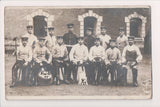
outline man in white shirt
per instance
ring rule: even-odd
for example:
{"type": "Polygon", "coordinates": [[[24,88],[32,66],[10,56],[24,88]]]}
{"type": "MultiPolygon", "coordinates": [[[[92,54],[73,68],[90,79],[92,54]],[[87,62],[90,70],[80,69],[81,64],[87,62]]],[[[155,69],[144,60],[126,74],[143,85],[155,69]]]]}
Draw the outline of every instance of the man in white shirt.
{"type": "Polygon", "coordinates": [[[125,34],[124,29],[125,28],[121,27],[119,29],[119,37],[118,35],[116,42],[117,40],[117,43],[118,47],[121,52],[121,54],[124,48],[127,44],[128,40],[127,36],[125,34]]]}
{"type": "Polygon", "coordinates": [[[38,83],[38,72],[39,72],[41,67],[43,67],[47,69],[48,72],[51,68],[51,64],[50,66],[52,60],[52,56],[50,51],[49,50],[45,45],[45,38],[43,37],[39,37],[39,39],[38,43],[33,51],[33,55],[34,63],[33,69],[35,80],[35,84],[37,87],[38,83]],[[45,57],[48,56],[48,58],[45,57]]]}
{"type": "Polygon", "coordinates": [[[46,38],[46,47],[51,51],[52,51],[52,47],[54,47],[57,43],[56,36],[54,34],[54,27],[49,27],[48,30],[49,34],[46,38]]]}
{"type": "Polygon", "coordinates": [[[75,83],[77,80],[77,71],[76,66],[85,64],[85,63],[88,59],[88,49],[84,44],[84,42],[83,37],[78,37],[78,43],[72,47],[72,48],[69,55],[70,57],[70,61],[72,62],[72,66],[74,70],[73,71],[73,76],[75,83]]]}
{"type": "Polygon", "coordinates": [[[18,69],[21,69],[22,71],[22,79],[28,80],[24,82],[27,82],[27,85],[29,85],[30,78],[29,77],[31,69],[30,68],[30,63],[32,59],[32,51],[31,47],[30,47],[26,44],[28,44],[28,36],[24,35],[21,37],[22,44],[17,48],[17,53],[16,51],[17,57],[17,58],[16,62],[12,68],[12,83],[10,87],[14,87],[16,85],[17,79],[18,78],[20,77],[17,77],[17,73],[18,69]],[[26,74],[28,75],[25,75],[26,74]]]}
{"type": "Polygon", "coordinates": [[[112,75],[111,76],[111,82],[113,85],[113,82],[117,82],[116,77],[115,79],[115,74],[117,74],[117,78],[119,78],[120,69],[121,59],[121,54],[120,50],[116,47],[116,41],[112,39],[110,41],[110,48],[107,49],[105,53],[105,64],[107,69],[105,72],[105,78],[103,79],[107,79],[108,82],[108,77],[109,73],[112,75]],[[106,71],[109,70],[109,72],[108,74],[108,71],[106,71]]]}
{"type": "Polygon", "coordinates": [[[67,78],[69,70],[68,68],[69,66],[69,62],[68,62],[69,60],[67,48],[64,44],[63,41],[63,37],[61,36],[57,36],[57,44],[53,47],[52,48],[52,56],[53,60],[52,58],[53,67],[55,68],[52,68],[56,70],[55,71],[51,71],[54,72],[56,71],[56,84],[59,85],[60,85],[60,71],[59,69],[63,70],[60,68],[64,67],[64,74],[62,75],[63,77],[64,83],[69,84],[69,80],[68,82],[67,78]]]}
{"type": "Polygon", "coordinates": [[[33,26],[32,25],[28,25],[27,28],[27,33],[23,36],[27,36],[28,38],[28,44],[26,45],[29,45],[33,50],[35,47],[35,45],[37,42],[38,41],[37,38],[33,33],[33,26]]]}
{"type": "Polygon", "coordinates": [[[99,35],[99,37],[103,47],[104,47],[105,51],[107,49],[109,45],[109,40],[112,38],[108,35],[107,35],[106,31],[107,33],[107,28],[105,26],[101,26],[101,35],[99,35]]]}
{"type": "Polygon", "coordinates": [[[137,86],[136,87],[138,86],[137,79],[138,72],[137,65],[142,59],[142,55],[139,49],[135,44],[134,46],[134,38],[135,37],[131,36],[129,37],[128,38],[128,42],[129,44],[125,47],[123,51],[122,56],[123,70],[126,71],[127,71],[127,67],[128,65],[130,69],[131,67],[133,78],[133,86],[137,86]]]}
{"type": "Polygon", "coordinates": [[[93,69],[94,70],[89,72],[92,72],[93,78],[92,77],[93,84],[98,85],[100,81],[100,77],[102,76],[102,73],[104,65],[105,53],[105,51],[104,46],[103,48],[100,44],[100,38],[95,38],[95,45],[92,47],[91,48],[89,54],[89,59],[91,62],[91,66],[93,69]]]}

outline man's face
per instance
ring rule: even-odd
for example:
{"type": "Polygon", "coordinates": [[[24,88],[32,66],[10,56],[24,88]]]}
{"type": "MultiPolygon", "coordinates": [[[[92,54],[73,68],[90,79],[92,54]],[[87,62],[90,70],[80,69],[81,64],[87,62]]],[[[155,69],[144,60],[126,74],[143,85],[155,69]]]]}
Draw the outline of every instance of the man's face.
{"type": "Polygon", "coordinates": [[[124,35],[124,31],[120,30],[122,31],[119,31],[119,35],[122,36],[124,35]]]}
{"type": "Polygon", "coordinates": [[[63,38],[58,38],[57,41],[59,45],[62,45],[63,43],[63,38]]]}
{"type": "Polygon", "coordinates": [[[84,40],[83,39],[79,39],[78,42],[81,46],[84,42],[84,40]]]}
{"type": "Polygon", "coordinates": [[[72,32],[74,29],[75,28],[72,27],[68,28],[68,30],[72,32]]]}
{"type": "Polygon", "coordinates": [[[98,46],[100,45],[100,40],[95,40],[95,45],[98,46]]]}
{"type": "Polygon", "coordinates": [[[133,40],[128,40],[130,46],[131,46],[135,43],[134,42],[133,40]]]}
{"type": "Polygon", "coordinates": [[[39,44],[42,48],[45,44],[45,40],[41,39],[39,40],[39,44]]]}
{"type": "Polygon", "coordinates": [[[28,40],[22,40],[22,43],[25,48],[26,44],[27,46],[28,40]]]}
{"type": "Polygon", "coordinates": [[[101,29],[101,34],[104,35],[106,34],[106,29],[101,29]]]}
{"type": "Polygon", "coordinates": [[[92,35],[92,31],[90,30],[86,30],[86,35],[92,35]]]}
{"type": "Polygon", "coordinates": [[[113,48],[117,45],[116,44],[115,42],[111,42],[110,45],[111,48],[113,48]]]}
{"type": "Polygon", "coordinates": [[[27,28],[27,32],[30,34],[34,33],[33,32],[33,29],[31,28],[27,28]]]}
{"type": "Polygon", "coordinates": [[[53,35],[54,34],[54,30],[49,30],[49,35],[53,35]]]}

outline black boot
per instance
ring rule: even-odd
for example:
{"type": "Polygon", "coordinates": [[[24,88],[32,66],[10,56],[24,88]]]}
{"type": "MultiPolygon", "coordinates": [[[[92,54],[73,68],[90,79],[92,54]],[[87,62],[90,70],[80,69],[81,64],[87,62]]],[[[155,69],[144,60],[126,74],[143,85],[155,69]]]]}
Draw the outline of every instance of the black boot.
{"type": "Polygon", "coordinates": [[[66,84],[70,84],[70,83],[67,79],[67,75],[65,75],[64,78],[64,83],[66,84]]]}
{"type": "Polygon", "coordinates": [[[13,82],[12,83],[10,86],[10,88],[12,88],[16,86],[16,84],[17,83],[13,82]]]}
{"type": "Polygon", "coordinates": [[[137,69],[133,68],[132,70],[133,80],[133,86],[136,87],[138,86],[137,79],[137,69]]]}

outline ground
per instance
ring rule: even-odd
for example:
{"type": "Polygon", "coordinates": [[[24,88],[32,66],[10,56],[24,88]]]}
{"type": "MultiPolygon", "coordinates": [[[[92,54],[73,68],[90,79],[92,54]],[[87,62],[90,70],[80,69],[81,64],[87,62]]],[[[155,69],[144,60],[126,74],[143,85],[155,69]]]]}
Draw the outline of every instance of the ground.
{"type": "Polygon", "coordinates": [[[6,55],[5,58],[5,92],[6,96],[145,96],[150,96],[146,98],[150,98],[152,93],[151,78],[151,74],[152,70],[151,65],[151,57],[146,55],[144,55],[144,57],[141,63],[139,64],[138,69],[139,69],[138,74],[138,82],[139,86],[137,87],[133,87],[131,86],[132,78],[131,71],[128,72],[128,81],[129,85],[127,86],[101,86],[103,85],[95,86],[90,85],[86,86],[83,86],[75,84],[68,85],[62,84],[59,86],[54,85],[46,86],[42,86],[34,87],[36,86],[31,87],[23,86],[19,86],[12,88],[9,87],[11,83],[11,76],[12,74],[11,69],[13,65],[15,62],[15,57],[6,55]]]}

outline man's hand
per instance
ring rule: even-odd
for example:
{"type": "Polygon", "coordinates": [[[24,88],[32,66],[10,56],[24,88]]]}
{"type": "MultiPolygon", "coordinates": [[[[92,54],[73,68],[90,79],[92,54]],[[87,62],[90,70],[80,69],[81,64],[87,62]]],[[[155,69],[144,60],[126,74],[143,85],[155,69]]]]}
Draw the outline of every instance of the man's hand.
{"type": "Polygon", "coordinates": [[[96,62],[96,60],[94,59],[92,59],[92,62],[96,62]]]}
{"type": "Polygon", "coordinates": [[[42,62],[40,62],[40,66],[43,66],[42,62]]]}
{"type": "Polygon", "coordinates": [[[131,69],[132,68],[137,65],[137,61],[136,61],[132,63],[130,65],[131,69]]]}
{"type": "Polygon", "coordinates": [[[22,65],[27,66],[28,64],[28,62],[26,62],[22,65]]]}

